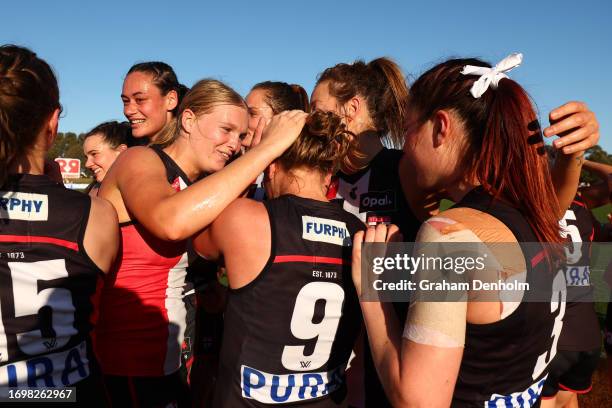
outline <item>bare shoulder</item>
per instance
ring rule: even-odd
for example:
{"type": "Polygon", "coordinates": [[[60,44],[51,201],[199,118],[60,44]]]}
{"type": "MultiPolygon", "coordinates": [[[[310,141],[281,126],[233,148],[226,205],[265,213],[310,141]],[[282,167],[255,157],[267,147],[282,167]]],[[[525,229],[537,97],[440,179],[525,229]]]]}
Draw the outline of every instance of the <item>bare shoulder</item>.
{"type": "Polygon", "coordinates": [[[118,179],[148,176],[151,173],[159,172],[164,170],[163,164],[157,154],[150,148],[142,146],[137,146],[128,149],[118,156],[105,178],[117,180],[118,179]]]}
{"type": "Polygon", "coordinates": [[[109,270],[117,254],[119,243],[119,230],[117,213],[111,203],[104,199],[96,197],[91,197],[91,208],[84,238],[84,247],[89,256],[99,268],[105,272],[109,270]]]}
{"type": "Polygon", "coordinates": [[[462,237],[467,234],[474,235],[484,242],[509,242],[516,241],[512,233],[506,225],[498,219],[487,213],[475,209],[461,207],[463,208],[451,208],[427,220],[424,224],[419,233],[420,237],[424,234],[444,237],[453,236],[457,236],[462,237]]]}
{"type": "Polygon", "coordinates": [[[242,229],[246,231],[257,227],[263,221],[268,221],[267,212],[263,203],[247,198],[238,198],[229,205],[219,216],[213,223],[213,228],[218,229],[220,226],[236,232],[240,234],[242,229]]]}

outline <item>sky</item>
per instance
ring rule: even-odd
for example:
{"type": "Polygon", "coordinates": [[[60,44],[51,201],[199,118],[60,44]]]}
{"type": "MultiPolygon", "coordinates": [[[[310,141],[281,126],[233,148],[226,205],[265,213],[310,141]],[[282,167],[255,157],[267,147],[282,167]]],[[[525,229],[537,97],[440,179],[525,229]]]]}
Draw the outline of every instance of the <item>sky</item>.
{"type": "Polygon", "coordinates": [[[301,84],[310,93],[320,72],[336,63],[387,56],[397,61],[411,82],[428,68],[451,57],[480,57],[494,64],[512,52],[523,52],[523,64],[509,75],[524,86],[534,99],[545,125],[549,110],[570,100],[584,100],[599,118],[601,133],[600,145],[612,153],[612,103],[608,99],[612,94],[612,4],[609,0],[557,1],[526,0],[477,2],[471,1],[391,1],[387,0],[321,1],[155,1],[101,1],[92,3],[68,0],[49,1],[32,0],[27,2],[3,2],[1,6],[0,43],[12,43],[29,47],[51,64],[59,78],[61,99],[64,109],[59,131],[85,132],[104,120],[124,120],[120,96],[123,77],[133,63],[159,59],[173,66],[181,82],[189,86],[201,78],[210,77],[225,81],[244,96],[257,81],[277,80],[301,84]]]}

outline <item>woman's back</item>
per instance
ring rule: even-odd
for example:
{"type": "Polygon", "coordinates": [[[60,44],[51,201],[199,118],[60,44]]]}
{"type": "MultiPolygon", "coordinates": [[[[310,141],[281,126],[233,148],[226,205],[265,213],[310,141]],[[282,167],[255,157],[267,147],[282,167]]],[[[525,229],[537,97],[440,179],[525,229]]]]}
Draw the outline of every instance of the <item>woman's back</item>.
{"type": "Polygon", "coordinates": [[[267,264],[253,281],[229,293],[219,380],[215,400],[216,406],[259,406],[263,403],[286,403],[312,400],[313,406],[328,406],[342,403],[345,394],[344,371],[361,324],[358,300],[351,280],[350,269],[350,243],[352,235],[364,226],[359,219],[332,203],[289,195],[285,195],[264,203],[271,230],[271,249],[267,264]]]}
{"type": "Polygon", "coordinates": [[[3,320],[0,339],[0,354],[2,358],[2,387],[41,387],[60,388],[70,386],[90,378],[96,372],[89,336],[92,326],[90,318],[94,310],[92,299],[103,271],[94,263],[85,249],[84,240],[90,214],[91,201],[88,196],[70,190],[42,175],[12,174],[3,187],[0,202],[0,275],[3,291],[2,296],[3,320]]]}

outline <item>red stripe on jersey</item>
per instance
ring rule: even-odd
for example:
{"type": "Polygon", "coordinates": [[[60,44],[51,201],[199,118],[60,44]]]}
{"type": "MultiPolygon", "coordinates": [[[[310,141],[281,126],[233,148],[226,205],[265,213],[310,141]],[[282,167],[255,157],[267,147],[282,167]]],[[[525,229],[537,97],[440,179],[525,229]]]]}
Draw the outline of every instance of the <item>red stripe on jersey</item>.
{"type": "Polygon", "coordinates": [[[64,247],[75,251],[79,250],[77,243],[61,239],[49,237],[41,236],[32,236],[10,235],[0,235],[0,242],[27,243],[40,243],[51,244],[64,247]]]}
{"type": "Polygon", "coordinates": [[[275,257],[274,262],[275,263],[300,262],[314,263],[318,264],[322,263],[343,265],[341,264],[350,264],[350,261],[341,258],[327,257],[310,256],[298,255],[281,255],[275,257]]]}
{"type": "Polygon", "coordinates": [[[585,394],[591,391],[592,389],[592,383],[587,389],[581,390],[575,390],[571,388],[567,387],[560,383],[558,383],[560,389],[578,394],[585,394]]]}
{"type": "Polygon", "coordinates": [[[531,259],[531,266],[534,267],[540,263],[545,257],[545,250],[542,250],[531,259]]]}
{"type": "Polygon", "coordinates": [[[573,204],[583,207],[587,208],[586,207],[586,204],[582,202],[575,200],[573,200],[572,203],[573,204]]]}

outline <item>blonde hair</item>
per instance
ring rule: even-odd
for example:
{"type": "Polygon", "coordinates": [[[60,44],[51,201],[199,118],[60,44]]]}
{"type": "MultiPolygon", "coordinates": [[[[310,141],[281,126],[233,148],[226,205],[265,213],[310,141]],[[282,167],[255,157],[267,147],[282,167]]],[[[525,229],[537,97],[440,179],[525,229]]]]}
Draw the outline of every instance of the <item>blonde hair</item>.
{"type": "Polygon", "coordinates": [[[340,117],[332,112],[323,112],[318,110],[309,114],[303,129],[296,141],[276,161],[286,170],[303,167],[317,170],[325,174],[330,172],[336,173],[347,156],[354,134],[348,130],[340,117]]]}
{"type": "Polygon", "coordinates": [[[197,117],[211,112],[214,107],[220,105],[232,105],[246,108],[246,104],[243,98],[229,86],[220,81],[212,79],[204,79],[199,81],[186,93],[181,102],[178,109],[177,114],[164,128],[151,144],[165,147],[172,144],[176,139],[180,133],[181,129],[182,115],[186,108],[191,110],[197,117]]]}

